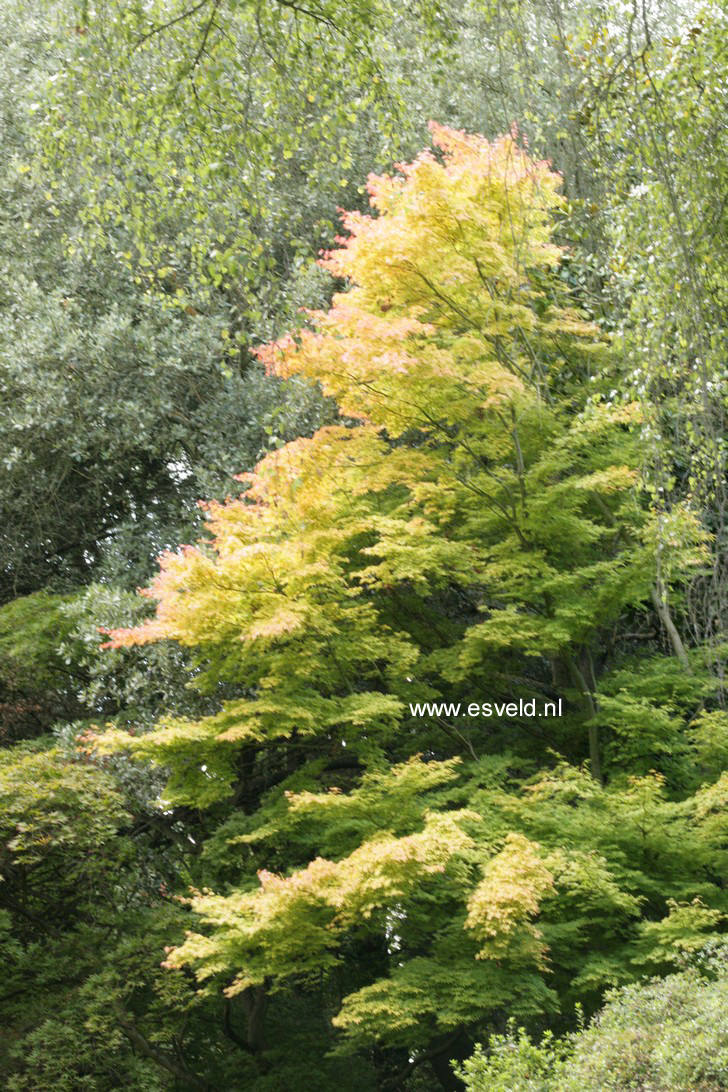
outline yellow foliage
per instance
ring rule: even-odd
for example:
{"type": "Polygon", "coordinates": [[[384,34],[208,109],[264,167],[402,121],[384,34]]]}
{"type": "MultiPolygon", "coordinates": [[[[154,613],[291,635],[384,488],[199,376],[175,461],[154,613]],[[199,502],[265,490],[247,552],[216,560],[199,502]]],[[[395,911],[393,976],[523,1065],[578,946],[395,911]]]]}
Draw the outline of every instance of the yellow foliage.
{"type": "Polygon", "coordinates": [[[541,934],[531,921],[539,912],[541,901],[554,890],[553,874],[538,854],[539,846],[520,834],[512,833],[507,836],[504,848],[485,865],[483,878],[469,898],[466,927],[474,932],[481,944],[479,959],[501,959],[507,956],[517,962],[543,963],[545,950],[540,942],[541,934]]]}

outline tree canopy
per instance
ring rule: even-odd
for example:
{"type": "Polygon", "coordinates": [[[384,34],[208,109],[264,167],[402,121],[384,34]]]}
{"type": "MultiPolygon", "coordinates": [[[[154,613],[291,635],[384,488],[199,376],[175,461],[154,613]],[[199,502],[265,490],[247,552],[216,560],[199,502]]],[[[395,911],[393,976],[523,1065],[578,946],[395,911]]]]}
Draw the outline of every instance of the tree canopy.
{"type": "Polygon", "coordinates": [[[2,9],[0,275],[0,947],[6,974],[0,997],[0,1082],[11,1091],[388,1090],[723,1088],[725,1083],[726,826],[728,733],[724,678],[727,601],[725,570],[725,12],[645,5],[438,3],[231,2],[77,5],[51,0],[30,18],[13,3],[2,9]]]}

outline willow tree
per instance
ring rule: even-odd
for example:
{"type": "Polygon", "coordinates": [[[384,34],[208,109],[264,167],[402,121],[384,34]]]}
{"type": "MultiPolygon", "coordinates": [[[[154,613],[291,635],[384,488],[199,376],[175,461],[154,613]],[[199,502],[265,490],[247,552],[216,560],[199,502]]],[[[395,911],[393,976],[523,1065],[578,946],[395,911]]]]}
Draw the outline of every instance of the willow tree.
{"type": "Polygon", "coordinates": [[[57,42],[62,59],[45,95],[35,105],[46,140],[35,166],[54,183],[70,170],[79,180],[81,230],[70,233],[69,247],[86,252],[109,247],[145,289],[184,306],[225,292],[236,309],[235,333],[260,333],[280,305],[286,283],[332,232],[332,210],[343,194],[353,197],[356,178],[375,146],[389,155],[412,124],[403,105],[394,44],[399,30],[434,47],[449,34],[438,0],[428,0],[396,12],[379,0],[356,0],[352,3],[233,0],[158,0],[142,6],[103,0],[93,5],[61,4],[57,42]]]}

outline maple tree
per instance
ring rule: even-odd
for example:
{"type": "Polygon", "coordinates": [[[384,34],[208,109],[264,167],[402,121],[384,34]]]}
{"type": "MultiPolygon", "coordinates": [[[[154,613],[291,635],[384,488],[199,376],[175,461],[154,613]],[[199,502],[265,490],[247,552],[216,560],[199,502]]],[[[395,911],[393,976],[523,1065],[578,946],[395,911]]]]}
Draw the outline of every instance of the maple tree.
{"type": "MultiPolygon", "coordinates": [[[[109,643],[120,650],[169,639],[193,650],[203,692],[238,691],[209,717],[165,719],[143,736],[109,731],[95,741],[102,751],[125,749],[166,769],[168,805],[212,809],[236,805],[205,847],[218,881],[189,898],[198,924],[166,958],[169,969],[191,966],[207,990],[242,999],[251,1051],[265,1050],[263,1013],[299,991],[334,990],[337,1051],[384,1049],[383,1076],[405,1050],[404,1075],[428,1059],[446,1087],[452,1079],[447,1059],[467,1051],[473,1033],[505,1010],[520,1018],[563,1012],[579,1000],[593,1008],[605,987],[631,979],[644,967],[662,968],[711,937],[724,915],[724,902],[712,872],[725,785],[707,747],[704,787],[691,780],[691,756],[702,743],[687,730],[695,704],[711,692],[698,652],[620,664],[608,636],[624,617],[651,609],[656,577],[656,519],[637,488],[639,409],[604,390],[596,369],[609,349],[557,273],[566,253],[552,241],[560,179],[547,163],[532,160],[513,134],[493,142],[433,124],[435,150],[368,183],[375,215],[344,214],[346,234],[322,262],[345,287],[303,329],[258,350],[269,371],[317,380],[349,419],[269,454],[249,475],[241,498],[207,505],[208,539],[164,556],[149,595],[157,601],[156,615],[138,627],[112,631],[109,643]],[[527,698],[566,697],[562,719],[453,716],[447,704],[420,719],[411,710],[414,702],[507,699],[516,691],[527,698]],[[378,952],[361,983],[357,952],[368,945],[378,952]],[[697,790],[684,804],[673,793],[697,790]]],[[[661,596],[702,560],[705,538],[687,506],[673,507],[667,552],[662,522],[661,596]]]]}
{"type": "Polygon", "coordinates": [[[726,500],[725,491],[725,12],[717,5],[465,0],[397,4],[227,0],[24,4],[7,0],[0,12],[0,250],[0,955],[0,1086],[14,1092],[322,1089],[622,1088],[639,1081],[677,1089],[725,1085],[726,500]],[[159,551],[198,538],[207,516],[207,538],[164,559],[157,613],[131,590],[150,581],[159,551]],[[422,148],[428,118],[447,119],[433,151],[364,183],[422,148]],[[336,205],[345,205],[345,229],[336,243],[336,205]],[[552,701],[561,715],[530,715],[552,701]]]}

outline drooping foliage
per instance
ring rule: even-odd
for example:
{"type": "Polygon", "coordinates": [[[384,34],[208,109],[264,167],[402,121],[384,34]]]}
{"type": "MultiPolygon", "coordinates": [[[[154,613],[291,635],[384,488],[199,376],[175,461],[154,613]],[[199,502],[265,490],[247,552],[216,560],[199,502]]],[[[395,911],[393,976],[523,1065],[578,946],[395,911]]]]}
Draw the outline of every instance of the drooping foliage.
{"type": "MultiPolygon", "coordinates": [[[[309,253],[310,205],[315,207],[318,241],[327,238],[331,215],[329,195],[353,190],[352,169],[375,140],[390,149],[401,139],[401,125],[411,124],[402,107],[392,34],[404,31],[434,43],[439,35],[448,36],[448,18],[438,0],[424,0],[398,11],[377,0],[360,0],[344,5],[319,0],[306,4],[275,0],[271,3],[202,0],[196,4],[157,2],[142,7],[106,0],[77,10],[76,41],[68,48],[46,107],[41,168],[74,166],[83,181],[82,232],[73,245],[89,250],[110,240],[118,245],[118,227],[123,224],[126,239],[117,256],[134,271],[136,281],[153,290],[161,283],[184,304],[202,288],[228,286],[233,293],[238,331],[257,326],[266,309],[265,296],[281,274],[280,264],[309,253]],[[170,227],[184,223],[185,247],[169,246],[170,227]]],[[[68,36],[63,23],[58,37],[68,36]]]]}
{"type": "MultiPolygon", "coordinates": [[[[589,128],[603,177],[610,177],[605,220],[614,293],[620,297],[620,339],[625,358],[624,384],[639,394],[647,419],[643,458],[656,509],[668,517],[674,500],[689,495],[713,536],[711,566],[691,583],[688,594],[690,622],[698,640],[709,638],[716,642],[716,667],[724,660],[720,647],[728,620],[725,568],[728,500],[725,493],[728,404],[725,364],[728,267],[726,205],[719,196],[726,191],[726,13],[724,8],[700,12],[686,33],[646,43],[644,50],[628,49],[622,57],[614,87],[605,95],[601,80],[591,79],[593,108],[589,128]]],[[[601,56],[609,47],[606,40],[598,46],[601,56]]]]}

